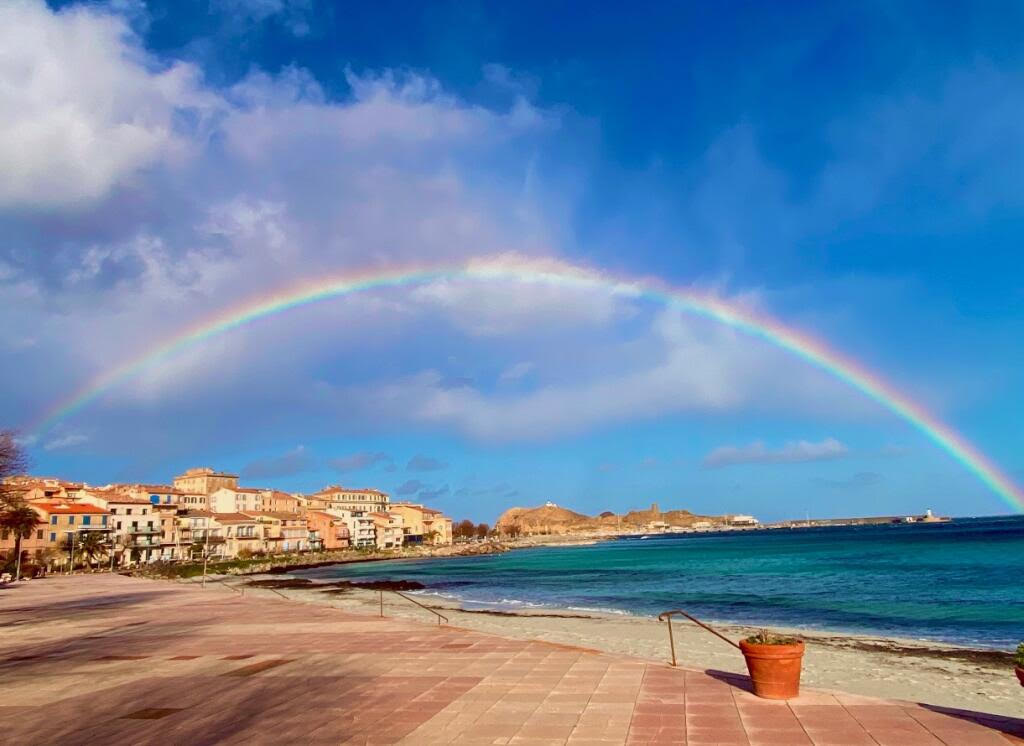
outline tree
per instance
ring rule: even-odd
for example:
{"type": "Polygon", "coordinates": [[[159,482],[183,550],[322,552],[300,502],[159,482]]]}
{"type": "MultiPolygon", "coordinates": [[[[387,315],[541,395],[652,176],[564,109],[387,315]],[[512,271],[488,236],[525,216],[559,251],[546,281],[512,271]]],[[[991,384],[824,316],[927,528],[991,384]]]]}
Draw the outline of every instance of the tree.
{"type": "Polygon", "coordinates": [[[78,550],[89,565],[93,564],[96,557],[101,556],[106,556],[108,551],[108,539],[104,532],[97,531],[84,531],[79,534],[77,545],[78,550]]]}
{"type": "Polygon", "coordinates": [[[25,504],[8,507],[0,515],[0,526],[6,534],[7,531],[14,533],[15,543],[16,569],[15,578],[20,580],[22,551],[21,547],[23,539],[30,538],[41,522],[38,514],[34,509],[25,504]]]}
{"type": "Polygon", "coordinates": [[[481,523],[476,526],[475,531],[477,538],[482,539],[486,538],[490,532],[489,526],[485,523],[481,523]]]}
{"type": "Polygon", "coordinates": [[[95,531],[82,531],[66,538],[62,547],[71,557],[71,569],[74,570],[74,562],[76,557],[81,556],[87,564],[91,565],[96,557],[106,555],[108,551],[108,540],[103,532],[95,531]]]}
{"type": "Polygon", "coordinates": [[[453,536],[456,538],[460,538],[467,539],[472,537],[475,531],[475,527],[471,520],[464,520],[457,523],[453,529],[453,536]]]}
{"type": "Polygon", "coordinates": [[[28,460],[23,450],[16,440],[14,431],[4,429],[0,434],[0,510],[17,506],[20,502],[17,490],[7,483],[8,478],[17,475],[22,474],[27,470],[28,460]]]}

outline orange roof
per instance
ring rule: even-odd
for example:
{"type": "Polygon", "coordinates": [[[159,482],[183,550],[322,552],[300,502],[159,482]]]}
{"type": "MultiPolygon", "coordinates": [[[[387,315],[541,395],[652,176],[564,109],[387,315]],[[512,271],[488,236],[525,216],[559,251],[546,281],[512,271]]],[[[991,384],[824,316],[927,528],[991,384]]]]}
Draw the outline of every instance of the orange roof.
{"type": "Polygon", "coordinates": [[[292,494],[286,493],[279,491],[275,490],[270,492],[270,499],[279,500],[286,500],[290,501],[299,502],[298,498],[292,494]]]}
{"type": "Polygon", "coordinates": [[[341,492],[367,494],[385,495],[387,493],[384,493],[379,490],[371,488],[351,488],[335,485],[331,485],[320,490],[313,494],[318,495],[341,492]]]}
{"type": "Polygon", "coordinates": [[[343,519],[336,515],[322,511],[311,510],[307,512],[306,516],[319,516],[327,518],[334,520],[340,521],[343,519]]]}
{"type": "Polygon", "coordinates": [[[301,520],[302,516],[297,513],[282,511],[245,511],[241,514],[255,518],[263,516],[284,520],[301,520]]]}
{"type": "Polygon", "coordinates": [[[182,495],[186,493],[173,487],[166,485],[136,484],[128,486],[128,485],[122,486],[130,489],[143,490],[148,492],[164,494],[177,494],[182,495]]]}
{"type": "Polygon", "coordinates": [[[31,505],[51,514],[109,514],[108,510],[90,504],[78,503],[35,502],[31,505]]]}
{"type": "Polygon", "coordinates": [[[103,498],[109,503],[121,505],[125,504],[136,505],[142,505],[149,506],[153,505],[150,501],[123,496],[123,493],[115,493],[115,496],[108,496],[104,495],[103,498]]]}
{"type": "Polygon", "coordinates": [[[253,518],[243,513],[216,513],[212,515],[216,521],[223,524],[230,523],[252,523],[256,522],[253,518]]]}

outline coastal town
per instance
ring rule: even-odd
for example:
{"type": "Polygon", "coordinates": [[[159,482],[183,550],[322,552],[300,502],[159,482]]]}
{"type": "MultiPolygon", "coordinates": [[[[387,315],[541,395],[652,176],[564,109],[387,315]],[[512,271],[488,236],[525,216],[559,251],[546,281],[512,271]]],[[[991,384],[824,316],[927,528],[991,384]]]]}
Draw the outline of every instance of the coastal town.
{"type": "Polygon", "coordinates": [[[29,574],[80,567],[124,568],[161,562],[212,561],[338,550],[397,550],[409,546],[442,546],[453,544],[453,519],[423,504],[391,501],[389,494],[376,489],[331,485],[311,494],[288,493],[275,489],[239,486],[239,476],[205,467],[188,469],[167,484],[112,484],[96,486],[54,478],[19,475],[6,477],[3,486],[7,502],[33,511],[36,519],[18,528],[7,521],[0,530],[0,556],[13,559],[20,545],[21,572],[29,574]]]}

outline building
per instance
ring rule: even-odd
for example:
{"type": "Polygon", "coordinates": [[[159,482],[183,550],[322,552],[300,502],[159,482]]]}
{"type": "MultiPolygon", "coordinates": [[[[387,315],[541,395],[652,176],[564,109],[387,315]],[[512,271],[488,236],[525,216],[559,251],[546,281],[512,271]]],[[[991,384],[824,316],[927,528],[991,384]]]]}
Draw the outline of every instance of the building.
{"type": "Polygon", "coordinates": [[[311,510],[306,512],[305,516],[311,548],[319,550],[330,550],[345,549],[350,546],[350,535],[348,525],[341,517],[322,511],[311,510]]]}
{"type": "Polygon", "coordinates": [[[389,495],[376,489],[357,489],[335,486],[327,487],[313,494],[306,497],[307,506],[311,509],[324,510],[343,510],[367,513],[377,511],[387,511],[390,500],[389,495]]]}
{"type": "Polygon", "coordinates": [[[182,475],[173,478],[173,488],[184,493],[195,495],[210,495],[217,490],[224,487],[233,489],[238,487],[238,476],[223,472],[217,472],[207,467],[187,469],[182,475]]]}
{"type": "Polygon", "coordinates": [[[374,520],[363,512],[339,509],[332,509],[325,512],[342,520],[348,529],[350,546],[356,548],[372,548],[376,546],[376,530],[374,520]]]}
{"type": "Polygon", "coordinates": [[[403,520],[401,514],[396,512],[373,512],[366,515],[373,520],[375,531],[375,544],[378,549],[391,549],[400,548],[403,544],[403,520]]]}
{"type": "Polygon", "coordinates": [[[161,517],[156,506],[144,499],[138,499],[117,493],[106,493],[101,499],[105,508],[110,512],[109,525],[117,565],[124,566],[155,561],[162,558],[163,553],[162,548],[164,529],[161,517]]]}
{"type": "Polygon", "coordinates": [[[438,511],[431,509],[419,504],[405,503],[397,503],[391,506],[391,512],[396,512],[402,516],[403,522],[404,544],[418,544],[425,543],[437,545],[449,545],[453,543],[452,520],[438,511]]]}
{"type": "Polygon", "coordinates": [[[276,490],[264,490],[262,495],[263,499],[263,510],[272,512],[299,513],[302,506],[299,499],[294,495],[276,490]]]}
{"type": "Polygon", "coordinates": [[[755,526],[759,524],[759,520],[752,516],[739,514],[737,515],[733,515],[729,517],[728,522],[730,526],[755,526]]]}
{"type": "Polygon", "coordinates": [[[222,532],[222,526],[216,521],[212,512],[201,510],[190,510],[176,516],[175,521],[177,525],[174,533],[177,538],[176,553],[180,559],[198,559],[205,555],[211,558],[218,559],[225,557],[225,538],[222,532]]]}
{"type": "Polygon", "coordinates": [[[241,513],[212,513],[212,525],[217,531],[217,535],[223,538],[223,558],[235,558],[244,550],[252,554],[265,551],[264,536],[258,521],[251,516],[241,513]]]}
{"type": "Polygon", "coordinates": [[[296,513],[263,511],[244,513],[258,523],[262,532],[262,539],[264,550],[274,553],[304,551],[309,549],[309,532],[305,518],[296,513]]]}
{"type": "Polygon", "coordinates": [[[207,509],[214,513],[245,512],[264,511],[264,494],[271,491],[252,488],[230,487],[222,487],[209,494],[207,509]]]}
{"type": "MultiPolygon", "coordinates": [[[[31,502],[30,506],[39,514],[40,521],[34,534],[22,541],[22,551],[27,552],[30,557],[42,558],[48,551],[60,553],[61,557],[57,564],[64,564],[70,559],[64,551],[64,547],[73,536],[76,540],[82,533],[93,532],[101,532],[105,534],[109,532],[109,514],[107,510],[92,504],[63,500],[31,502]]],[[[7,532],[1,532],[0,537],[0,551],[7,553],[12,552],[15,546],[15,538],[7,532]]]]}

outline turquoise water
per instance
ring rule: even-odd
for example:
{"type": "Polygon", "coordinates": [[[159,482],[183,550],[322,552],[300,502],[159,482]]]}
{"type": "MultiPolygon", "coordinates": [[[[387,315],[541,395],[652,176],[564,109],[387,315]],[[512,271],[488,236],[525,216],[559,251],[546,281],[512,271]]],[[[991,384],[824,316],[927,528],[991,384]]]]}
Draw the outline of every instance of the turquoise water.
{"type": "Polygon", "coordinates": [[[650,615],[678,607],[709,620],[913,637],[1008,649],[1024,638],[1024,517],[960,519],[951,523],[821,528],[622,539],[591,546],[526,549],[491,556],[352,564],[307,570],[295,574],[322,579],[358,578],[418,580],[432,593],[461,600],[468,606],[499,608],[551,607],[650,615]]]}

